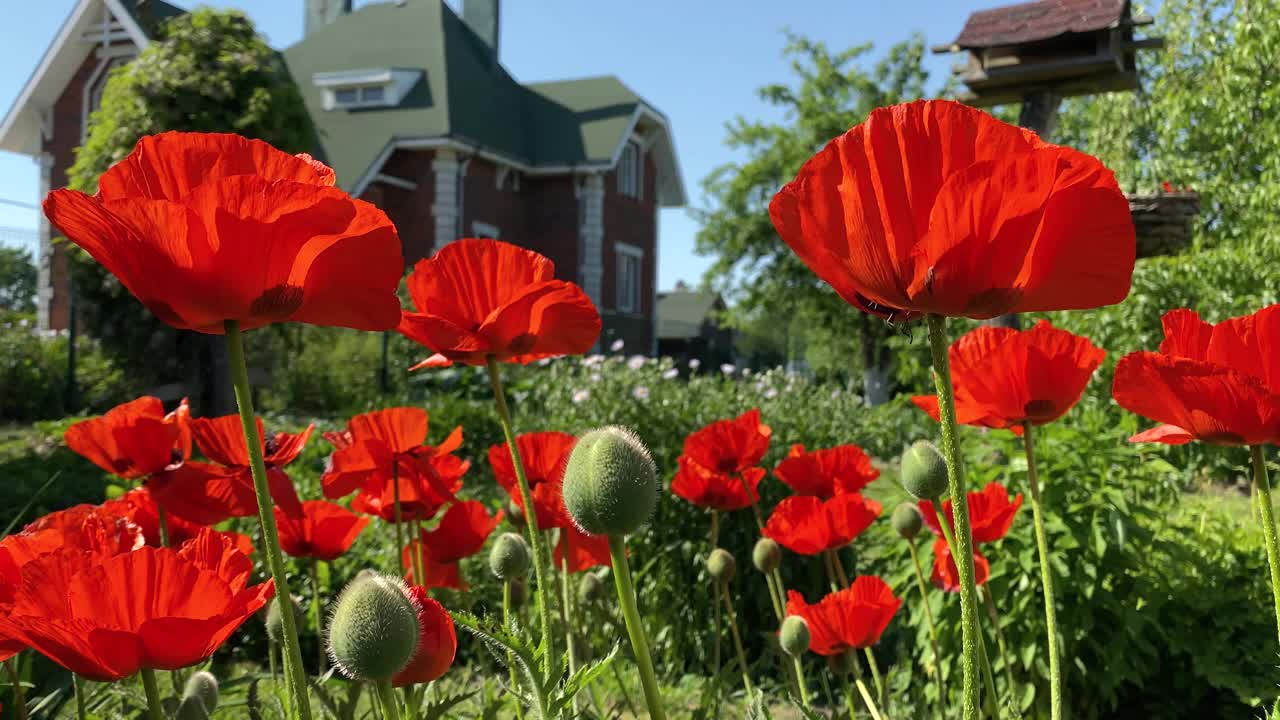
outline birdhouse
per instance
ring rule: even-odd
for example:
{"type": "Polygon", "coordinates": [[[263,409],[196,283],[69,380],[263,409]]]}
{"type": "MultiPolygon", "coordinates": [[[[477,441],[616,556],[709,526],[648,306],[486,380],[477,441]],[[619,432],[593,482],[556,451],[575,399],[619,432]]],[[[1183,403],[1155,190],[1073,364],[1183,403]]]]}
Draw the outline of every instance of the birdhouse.
{"type": "Polygon", "coordinates": [[[933,47],[935,53],[966,53],[963,61],[953,67],[953,73],[968,89],[959,99],[979,107],[1020,102],[1034,92],[1050,92],[1060,97],[1132,90],[1138,87],[1137,50],[1163,47],[1162,38],[1136,39],[1135,28],[1152,23],[1151,16],[1134,16],[1129,0],[1040,0],[979,11],[971,14],[954,42],[933,47]]]}

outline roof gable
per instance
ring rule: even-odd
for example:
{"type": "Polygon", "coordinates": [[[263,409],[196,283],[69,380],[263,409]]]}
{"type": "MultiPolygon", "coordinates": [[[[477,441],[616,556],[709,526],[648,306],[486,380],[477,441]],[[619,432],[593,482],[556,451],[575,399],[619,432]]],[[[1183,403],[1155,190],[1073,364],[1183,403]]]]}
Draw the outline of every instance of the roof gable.
{"type": "Polygon", "coordinates": [[[1049,39],[1063,34],[1090,32],[1113,27],[1122,21],[1128,0],[1037,0],[1037,1],[999,7],[976,12],[970,15],[953,45],[963,48],[982,48],[1017,44],[1049,39]]]}
{"type": "Polygon", "coordinates": [[[725,309],[723,300],[718,293],[681,290],[659,293],[656,307],[657,327],[657,336],[662,339],[673,339],[694,337],[700,334],[704,323],[713,319],[713,313],[725,309]]]}

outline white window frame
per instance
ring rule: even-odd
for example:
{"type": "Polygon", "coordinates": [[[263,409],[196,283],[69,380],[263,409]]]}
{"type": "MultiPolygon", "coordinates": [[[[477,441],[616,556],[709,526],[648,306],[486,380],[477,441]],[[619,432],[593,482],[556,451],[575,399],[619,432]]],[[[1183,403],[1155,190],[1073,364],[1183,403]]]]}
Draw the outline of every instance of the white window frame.
{"type": "Polygon", "coordinates": [[[472,235],[469,237],[481,238],[500,239],[500,228],[493,224],[480,221],[473,221],[471,225],[472,235]]]}
{"type": "Polygon", "coordinates": [[[312,78],[313,84],[322,91],[322,105],[325,111],[398,106],[423,73],[419,70],[405,70],[385,68],[315,73],[312,78]],[[355,92],[355,100],[339,100],[339,92],[355,92]],[[367,99],[365,94],[374,89],[381,89],[381,98],[367,99]]]}
{"type": "Polygon", "coordinates": [[[616,172],[616,185],[618,194],[636,199],[642,199],[643,185],[644,147],[639,140],[632,138],[627,141],[620,154],[616,172]]]}
{"type": "Polygon", "coordinates": [[[643,290],[644,250],[634,245],[619,242],[615,244],[615,308],[618,312],[638,314],[642,311],[643,301],[642,294],[643,290]],[[634,268],[634,279],[628,279],[626,271],[629,266],[634,268]]]}

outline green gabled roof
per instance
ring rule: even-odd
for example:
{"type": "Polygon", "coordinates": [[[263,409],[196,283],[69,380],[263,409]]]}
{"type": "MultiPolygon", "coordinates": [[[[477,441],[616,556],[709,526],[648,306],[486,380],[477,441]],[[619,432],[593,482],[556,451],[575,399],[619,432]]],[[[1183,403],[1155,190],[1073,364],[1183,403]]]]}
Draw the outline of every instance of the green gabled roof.
{"type": "Polygon", "coordinates": [[[713,292],[703,292],[677,290],[659,294],[656,307],[657,323],[657,334],[660,339],[674,339],[695,337],[701,333],[702,325],[706,322],[721,303],[720,295],[713,292]]]}
{"type": "Polygon", "coordinates": [[[336,170],[339,183],[349,189],[363,178],[391,142],[412,139],[447,138],[530,167],[560,167],[610,163],[642,100],[614,76],[521,85],[494,59],[482,40],[441,0],[402,0],[368,5],[329,24],[283,52],[284,58],[304,97],[319,136],[318,154],[336,170]],[[386,68],[416,70],[424,74],[398,107],[324,111],[321,91],[312,80],[316,73],[386,68]]]}
{"type": "Polygon", "coordinates": [[[185,14],[186,11],[163,0],[119,0],[119,4],[125,12],[129,13],[132,18],[142,26],[142,17],[138,9],[139,4],[146,4],[153,19],[158,22],[174,17],[185,14]]]}

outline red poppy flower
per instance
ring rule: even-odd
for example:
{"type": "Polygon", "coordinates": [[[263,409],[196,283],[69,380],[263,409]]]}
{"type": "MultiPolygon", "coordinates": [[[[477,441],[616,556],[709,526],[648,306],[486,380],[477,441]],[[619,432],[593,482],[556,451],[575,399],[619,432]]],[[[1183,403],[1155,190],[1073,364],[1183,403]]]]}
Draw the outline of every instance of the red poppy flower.
{"type": "MultiPolygon", "coordinates": [[[[938,537],[933,544],[934,561],[931,576],[931,582],[937,587],[947,592],[959,593],[961,588],[957,564],[951,556],[950,550],[945,538],[938,537]]],[[[990,569],[988,560],[983,556],[979,550],[975,547],[973,554],[975,573],[975,585],[984,585],[989,578],[990,569]]]]}
{"type": "Polygon", "coordinates": [[[191,442],[187,424],[189,412],[185,399],[174,413],[166,414],[159,398],[145,396],[117,406],[101,416],[73,424],[64,434],[64,440],[70,449],[86,458],[107,472],[126,479],[139,479],[164,471],[167,467],[184,461],[190,456],[191,442]]]}
{"type": "MultiPolygon", "coordinates": [[[[975,544],[999,541],[1007,534],[1013,520],[1023,501],[1023,497],[1020,492],[1011,502],[1006,488],[996,482],[990,482],[980,491],[971,491],[967,493],[972,539],[975,544]]],[[[926,524],[937,537],[942,535],[939,519],[933,503],[927,500],[921,500],[918,504],[926,524]]],[[[951,499],[943,501],[943,509],[950,525],[954,530],[954,516],[951,499]]]]}
{"type": "Polygon", "coordinates": [[[397,486],[399,490],[400,522],[415,522],[429,520],[445,505],[456,500],[456,493],[462,488],[462,478],[471,464],[451,454],[428,457],[404,457],[398,464],[399,469],[394,483],[378,474],[370,475],[361,491],[352,500],[351,507],[354,511],[376,516],[388,523],[396,522],[395,500],[397,486]]]}
{"type": "Polygon", "coordinates": [[[233,135],[171,132],[142,138],[128,157],[100,176],[98,194],[92,197],[73,190],[56,190],[44,200],[44,212],[54,225],[107,269],[160,320],[176,328],[222,335],[225,320],[239,320],[242,331],[285,320],[377,331],[395,328],[401,311],[396,292],[403,270],[402,248],[395,227],[381,210],[334,187],[334,171],[308,156],[291,156],[262,142],[233,135]]]}
{"type": "Polygon", "coordinates": [[[27,648],[26,644],[18,640],[0,634],[0,662],[4,662],[12,658],[27,648]]]}
{"type": "Polygon", "coordinates": [[[246,620],[258,611],[274,594],[271,582],[246,588],[253,562],[234,548],[229,540],[207,531],[180,550],[144,548],[106,558],[66,548],[37,558],[21,567],[22,583],[10,612],[0,615],[0,632],[19,639],[67,669],[92,680],[113,681],[135,674],[140,668],[177,669],[204,661],[246,620]]]}
{"type": "Polygon", "coordinates": [[[1272,305],[1250,315],[1230,319],[1215,325],[1203,322],[1195,312],[1184,309],[1172,310],[1163,317],[1165,336],[1159,352],[1137,352],[1126,356],[1117,364],[1112,393],[1118,404],[1135,413],[1164,424],[1132,437],[1130,441],[1181,444],[1194,440],[1223,445],[1280,443],[1280,367],[1276,360],[1280,346],[1280,305],[1272,305]]]}
{"type": "Polygon", "coordinates": [[[671,491],[676,495],[700,507],[722,511],[734,511],[748,507],[759,500],[758,486],[766,472],[761,468],[749,468],[738,476],[717,473],[706,469],[686,456],[682,454],[678,459],[678,471],[671,483],[671,491]]]}
{"type": "Polygon", "coordinates": [[[423,546],[420,540],[414,540],[402,549],[401,557],[402,565],[405,569],[404,580],[410,587],[443,588],[465,591],[470,587],[462,580],[459,563],[454,562],[439,562],[431,557],[430,550],[423,546]],[[421,547],[424,568],[423,577],[418,579],[415,568],[415,557],[421,547]]]}
{"type": "Polygon", "coordinates": [[[772,429],[761,422],[759,409],[752,409],[733,419],[718,420],[687,436],[683,449],[684,454],[707,470],[723,474],[741,473],[759,464],[768,449],[772,429]]]}
{"type": "Polygon", "coordinates": [[[144,540],[140,527],[126,520],[103,513],[93,506],[82,505],[48,515],[27,526],[23,531],[0,540],[0,607],[13,603],[22,586],[22,567],[46,555],[61,552],[76,552],[95,557],[103,558],[134,551],[144,546],[144,540]]]}
{"type": "Polygon", "coordinates": [[[801,495],[784,498],[773,510],[763,530],[763,534],[794,552],[811,555],[845,546],[870,526],[882,509],[879,503],[865,498],[860,494],[852,493],[835,496],[826,502],[815,496],[801,495]]]}
{"type": "Polygon", "coordinates": [[[499,361],[524,364],[541,358],[585,353],[595,344],[601,329],[601,318],[588,296],[574,283],[554,279],[554,263],[531,250],[495,240],[463,239],[447,244],[430,258],[419,261],[406,281],[416,312],[404,312],[398,328],[400,333],[432,350],[436,354],[414,367],[445,367],[455,362],[483,366],[491,355],[499,361]]]}
{"type": "Polygon", "coordinates": [[[392,686],[397,687],[431,682],[442,676],[451,666],[455,658],[457,647],[456,631],[450,614],[442,605],[427,594],[427,589],[419,586],[410,586],[405,590],[417,612],[420,633],[417,648],[413,657],[405,667],[392,677],[392,686]]]}
{"type": "Polygon", "coordinates": [[[283,551],[290,556],[310,558],[325,561],[332,561],[346,553],[359,535],[369,522],[369,518],[360,516],[339,505],[327,501],[313,500],[302,503],[302,516],[291,516],[275,508],[280,544],[283,551]]]}
{"type": "Polygon", "coordinates": [[[1129,292],[1136,251],[1135,233],[1128,205],[1111,172],[1092,156],[1041,141],[1035,134],[997,120],[983,112],[955,102],[938,100],[913,102],[874,110],[864,122],[837,138],[811,158],[771,202],[770,214],[777,232],[807,266],[847,302],[867,312],[905,320],[924,313],[982,318],[1020,312],[1091,308],[1121,302],[1129,292]]]}
{"type": "Polygon", "coordinates": [[[774,468],[773,474],[799,495],[810,495],[825,499],[841,494],[859,492],[880,474],[864,451],[856,445],[848,444],[835,447],[806,452],[803,445],[793,445],[787,457],[774,468]]]}
{"type": "Polygon", "coordinates": [[[454,503],[446,511],[435,529],[422,532],[421,536],[432,557],[438,562],[456,562],[479,552],[493,530],[501,521],[504,514],[501,509],[491,516],[483,504],[473,499],[454,503]]]}
{"type": "MultiPolygon", "coordinates": [[[[162,547],[158,505],[146,486],[129,491],[120,497],[103,503],[99,508],[100,512],[123,518],[137,525],[142,531],[147,546],[162,547]]],[[[208,527],[192,522],[171,513],[165,513],[170,546],[179,547],[194,539],[208,527]]],[[[238,551],[251,556],[254,550],[251,539],[244,534],[228,531],[214,531],[228,538],[238,551]]]]}
{"type": "MultiPolygon", "coordinates": [[[[563,503],[562,488],[564,467],[576,442],[576,437],[568,433],[549,431],[526,433],[518,436],[516,441],[525,471],[540,529],[562,528],[573,524],[563,503]]],[[[517,507],[524,508],[509,448],[504,443],[489,447],[488,455],[496,480],[507,492],[517,507]]]]}
{"type": "MultiPolygon", "coordinates": [[[[214,463],[188,462],[148,481],[147,486],[165,510],[196,524],[211,525],[233,517],[246,517],[257,515],[257,501],[242,423],[237,414],[212,419],[198,418],[191,422],[192,433],[202,452],[214,463]]],[[[294,485],[282,468],[297,458],[314,430],[313,424],[297,434],[278,432],[267,435],[259,417],[256,421],[259,437],[265,439],[262,445],[270,493],[276,505],[290,515],[300,515],[302,510],[294,485]]]]}
{"type": "Polygon", "coordinates": [[[569,573],[577,573],[600,566],[611,567],[612,561],[607,536],[594,536],[583,533],[571,524],[560,529],[560,538],[554,550],[553,559],[556,567],[566,566],[569,573]]]}
{"type": "MultiPolygon", "coordinates": [[[[463,437],[462,428],[457,426],[439,446],[426,445],[430,417],[425,409],[412,407],[395,407],[352,416],[345,431],[338,433],[331,432],[323,434],[335,447],[321,481],[325,497],[339,498],[370,485],[372,481],[389,486],[393,475],[423,473],[427,482],[434,480],[425,467],[444,468],[440,463],[423,466],[414,459],[431,460],[447,456],[460,447],[463,437]]],[[[435,489],[443,495],[442,486],[435,489]]]]}
{"type": "Polygon", "coordinates": [[[788,592],[787,614],[801,616],[807,623],[811,635],[810,650],[824,656],[838,655],[852,648],[863,649],[876,644],[901,604],[901,600],[894,596],[891,587],[880,578],[873,576],[858,576],[849,588],[828,594],[818,604],[808,605],[801,594],[793,590],[788,592]]]}
{"type": "MultiPolygon", "coordinates": [[[[1077,403],[1093,373],[1106,355],[1086,338],[1053,327],[1044,319],[1031,329],[1023,331],[1000,327],[980,327],[961,337],[949,348],[949,361],[955,393],[957,421],[962,424],[1011,429],[1016,434],[1021,434],[1024,421],[1042,425],[1060,418],[1077,403]]],[[[940,417],[936,395],[912,397],[912,401],[936,420],[940,417]]]]}

